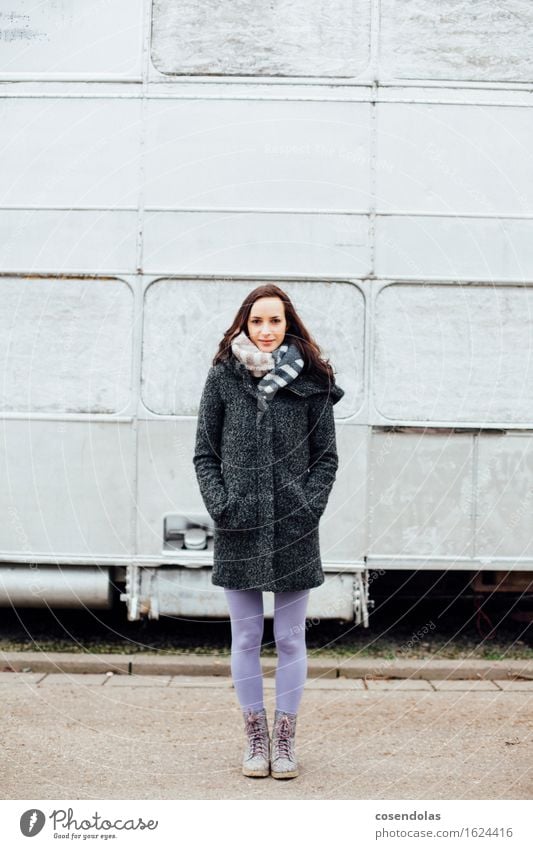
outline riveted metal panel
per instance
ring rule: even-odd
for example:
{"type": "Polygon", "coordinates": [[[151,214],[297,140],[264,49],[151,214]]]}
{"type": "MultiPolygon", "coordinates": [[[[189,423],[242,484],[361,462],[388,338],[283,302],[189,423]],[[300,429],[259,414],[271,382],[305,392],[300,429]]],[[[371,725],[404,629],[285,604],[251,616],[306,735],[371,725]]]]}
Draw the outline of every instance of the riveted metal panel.
{"type": "Polygon", "coordinates": [[[339,419],[336,423],[336,436],[339,465],[334,486],[319,527],[321,548],[324,561],[334,565],[335,563],[344,564],[364,561],[367,542],[366,534],[367,530],[366,523],[368,467],[368,457],[367,446],[369,434],[367,427],[350,425],[339,419]]]}
{"type": "Polygon", "coordinates": [[[121,280],[30,278],[23,279],[1,278],[0,283],[0,374],[0,410],[4,412],[20,412],[68,414],[77,413],[118,413],[127,406],[132,388],[132,350],[131,327],[133,312],[133,299],[130,287],[121,280]]]}
{"type": "MultiPolygon", "coordinates": [[[[146,204],[171,209],[184,205],[200,206],[204,209],[305,210],[358,210],[367,208],[370,188],[370,128],[371,108],[368,103],[329,103],[256,99],[240,100],[151,100],[147,105],[146,172],[146,204]]],[[[257,219],[258,225],[263,226],[263,219],[257,219]]]]}
{"type": "Polygon", "coordinates": [[[439,213],[445,217],[453,210],[470,215],[522,215],[533,207],[533,159],[528,154],[533,136],[533,110],[520,107],[501,107],[486,105],[383,103],[377,105],[376,111],[379,130],[377,144],[377,208],[379,212],[439,213]]]}
{"type": "Polygon", "coordinates": [[[45,76],[55,78],[66,76],[128,78],[141,73],[142,21],[143,0],[56,0],[38,3],[33,0],[2,0],[0,7],[0,35],[2,46],[2,61],[0,67],[0,77],[45,76]]]}
{"type": "Polygon", "coordinates": [[[455,434],[391,433],[373,432],[371,436],[369,468],[369,554],[435,558],[473,555],[472,487],[473,449],[471,436],[455,434]]]}
{"type": "Polygon", "coordinates": [[[146,211],[144,231],[145,270],[151,273],[168,273],[169,269],[179,269],[181,273],[239,275],[269,275],[292,276],[302,275],[363,276],[370,270],[370,249],[367,217],[361,215],[321,214],[316,212],[311,215],[296,211],[288,213],[234,212],[164,212],[146,211]]]}
{"type": "Polygon", "coordinates": [[[482,281],[533,281],[533,246],[531,220],[492,217],[482,218],[462,216],[459,211],[450,216],[392,215],[376,219],[375,236],[375,272],[379,277],[413,278],[418,280],[445,279],[482,281]]]}
{"type": "Polygon", "coordinates": [[[134,272],[136,267],[137,213],[120,210],[75,210],[66,209],[46,209],[0,210],[0,271],[31,273],[69,273],[106,274],[134,272]]]}
{"type": "Polygon", "coordinates": [[[462,422],[532,424],[533,398],[533,287],[397,284],[383,287],[376,300],[374,323],[374,401],[377,411],[388,420],[442,421],[454,424],[462,422]]]}
{"type": "MultiPolygon", "coordinates": [[[[196,419],[180,420],[156,420],[140,421],[138,427],[138,469],[139,489],[137,495],[138,520],[137,525],[137,547],[140,557],[155,556],[163,561],[176,558],[176,551],[164,551],[164,522],[166,516],[173,515],[185,517],[205,516],[206,522],[209,517],[200,495],[191,458],[194,452],[194,443],[196,428],[196,419]]],[[[212,538],[210,548],[206,555],[206,562],[212,561],[212,538]]]]}
{"type": "Polygon", "coordinates": [[[486,566],[490,569],[490,560],[504,557],[533,560],[533,437],[529,434],[483,435],[479,437],[479,453],[476,485],[477,493],[476,549],[478,556],[486,559],[486,566]]]}
{"type": "Polygon", "coordinates": [[[2,202],[4,206],[12,205],[40,208],[54,205],[75,208],[99,207],[105,211],[113,207],[136,206],[138,199],[139,144],[141,105],[139,101],[113,98],[78,98],[51,97],[47,99],[45,108],[41,100],[38,112],[35,98],[0,98],[0,139],[4,177],[2,183],[2,202]]]}
{"type": "Polygon", "coordinates": [[[43,421],[30,420],[4,420],[2,427],[2,450],[0,454],[0,475],[4,485],[0,489],[0,510],[3,517],[0,532],[0,552],[3,560],[40,561],[51,558],[52,562],[111,562],[133,556],[132,524],[134,504],[134,435],[131,423],[123,422],[43,421]]]}
{"type": "MultiPolygon", "coordinates": [[[[176,616],[204,616],[229,620],[229,614],[224,589],[211,584],[209,571],[204,569],[190,570],[177,568],[166,568],[156,570],[152,580],[151,599],[159,615],[176,616]]],[[[354,613],[354,575],[333,574],[327,576],[326,581],[310,594],[306,613],[307,627],[311,627],[323,618],[328,619],[352,620],[354,613]]],[[[274,594],[266,591],[263,595],[264,614],[268,618],[272,618],[274,611],[274,594]]]]}

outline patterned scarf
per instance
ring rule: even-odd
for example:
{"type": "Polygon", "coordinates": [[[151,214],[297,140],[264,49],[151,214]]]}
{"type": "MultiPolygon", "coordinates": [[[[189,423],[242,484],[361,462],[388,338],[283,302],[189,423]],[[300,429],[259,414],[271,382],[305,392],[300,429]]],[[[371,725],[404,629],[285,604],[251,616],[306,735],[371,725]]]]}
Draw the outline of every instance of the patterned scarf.
{"type": "Polygon", "coordinates": [[[261,351],[242,330],[231,342],[232,351],[238,360],[256,377],[262,377],[258,384],[257,422],[259,422],[267,408],[267,403],[271,401],[278,389],[287,385],[294,380],[301,371],[304,365],[300,352],[294,343],[283,343],[276,349],[271,352],[267,351],[261,351]]]}

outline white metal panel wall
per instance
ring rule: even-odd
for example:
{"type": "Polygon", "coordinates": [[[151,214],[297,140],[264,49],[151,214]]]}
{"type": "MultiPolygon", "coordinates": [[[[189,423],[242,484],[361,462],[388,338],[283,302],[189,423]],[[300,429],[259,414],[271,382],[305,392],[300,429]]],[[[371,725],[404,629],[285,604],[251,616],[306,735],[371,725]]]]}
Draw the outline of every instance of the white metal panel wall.
{"type": "Polygon", "coordinates": [[[484,560],[484,565],[489,567],[491,560],[513,557],[521,561],[533,559],[533,541],[532,524],[533,502],[533,439],[523,438],[515,434],[486,436],[479,440],[476,512],[477,516],[476,539],[478,556],[484,560]]]}
{"type": "Polygon", "coordinates": [[[137,241],[137,213],[117,210],[84,211],[31,209],[25,210],[0,210],[0,273],[86,274],[115,274],[134,273],[137,241]]]}
{"type": "Polygon", "coordinates": [[[369,105],[358,103],[289,102],[248,98],[244,100],[154,100],[147,107],[144,267],[147,272],[165,272],[172,268],[181,273],[278,275],[365,275],[371,269],[368,220],[358,212],[368,208],[371,175],[368,166],[371,134],[369,105]]]}
{"type": "Polygon", "coordinates": [[[266,211],[356,211],[368,208],[371,175],[368,167],[371,135],[371,106],[367,103],[312,102],[252,99],[243,100],[185,100],[175,99],[153,100],[147,104],[146,167],[145,201],[147,205],[171,209],[187,206],[208,209],[250,209],[266,211]]]}
{"type": "Polygon", "coordinates": [[[493,281],[521,282],[533,280],[533,255],[532,224],[530,219],[514,219],[502,217],[473,218],[456,215],[427,217],[409,214],[404,216],[392,216],[377,218],[375,236],[375,272],[377,276],[397,279],[481,281],[489,283],[493,281]]]}
{"type": "Polygon", "coordinates": [[[0,271],[12,272],[23,271],[85,273],[123,273],[136,270],[140,163],[141,105],[140,100],[78,96],[73,98],[65,91],[64,96],[25,96],[0,98],[0,142],[3,153],[4,174],[0,223],[0,271]]]}
{"type": "MultiPolygon", "coordinates": [[[[163,615],[198,616],[199,604],[200,599],[203,615],[208,617],[227,618],[228,612],[224,589],[211,583],[209,571],[203,570],[181,570],[171,569],[158,569],[152,583],[152,592],[157,596],[159,612],[163,615]]],[[[313,623],[314,617],[353,620],[354,608],[354,581],[351,575],[337,574],[328,577],[325,582],[310,594],[306,615],[307,620],[313,623]]],[[[265,616],[272,618],[274,614],[274,595],[268,592],[263,598],[265,616]]]]}
{"type": "Polygon", "coordinates": [[[533,132],[533,110],[517,106],[500,107],[470,102],[466,105],[425,103],[395,103],[379,104],[375,113],[379,126],[377,154],[377,211],[447,215],[454,211],[461,215],[482,216],[487,214],[522,215],[532,208],[533,200],[533,159],[529,154],[533,132]]]}
{"type": "Polygon", "coordinates": [[[134,432],[131,423],[118,422],[27,420],[10,419],[2,423],[2,450],[0,454],[0,473],[3,484],[0,490],[0,508],[2,516],[0,551],[3,559],[15,562],[87,563],[96,564],[130,562],[133,553],[135,452],[134,432]]]}
{"type": "MultiPolygon", "coordinates": [[[[0,196],[0,270],[23,282],[26,275],[127,275],[135,291],[135,314],[103,297],[93,312],[74,314],[68,297],[43,309],[50,346],[16,314],[22,333],[17,347],[2,349],[11,405],[4,414],[16,434],[19,416],[31,415],[31,433],[39,445],[37,486],[50,510],[28,549],[36,557],[53,549],[61,558],[98,552],[138,559],[159,556],[164,515],[200,504],[190,462],[200,380],[180,386],[183,365],[176,352],[190,351],[196,376],[204,376],[221,330],[206,319],[206,302],[228,321],[247,290],[269,276],[289,290],[317,339],[325,345],[348,395],[336,408],[342,468],[320,533],[331,562],[373,562],[475,565],[495,552],[512,567],[533,565],[527,513],[530,473],[531,434],[530,307],[533,272],[530,85],[533,80],[531,10],[519,0],[459,2],[455,0],[345,0],[305,3],[305,26],[301,26],[302,3],[275,2],[271,11],[245,0],[216,5],[158,0],[35,3],[0,0],[1,45],[0,100],[4,176],[0,196]],[[100,485],[86,487],[67,526],[63,524],[70,477],[51,479],[46,457],[49,418],[65,427],[65,445],[82,459],[69,465],[71,472],[86,479],[88,434],[95,421],[112,435],[91,445],[97,480],[110,487],[109,525],[102,521],[100,485]],[[112,313],[118,337],[101,348],[119,385],[99,366],[87,413],[80,402],[87,385],[82,343],[98,336],[98,318],[109,331],[112,313]],[[54,345],[62,316],[76,331],[71,350],[79,375],[54,345]],[[31,359],[30,346],[40,353],[39,380],[27,404],[27,382],[15,380],[31,359]],[[509,436],[452,433],[452,425],[507,427],[509,436]],[[447,427],[439,432],[382,433],[382,425],[447,427]],[[125,329],[131,320],[132,380],[127,390],[125,329]],[[118,422],[120,406],[129,392],[129,410],[141,423],[118,422]],[[139,506],[136,534],[129,533],[132,492],[139,506]],[[54,388],[53,368],[67,377],[54,388]],[[71,530],[82,513],[84,533],[71,530]]],[[[12,457],[22,470],[12,509],[32,523],[39,510],[23,460],[29,443],[11,437],[12,457]]],[[[12,528],[0,547],[9,553],[19,544],[12,528]]],[[[5,331],[14,312],[7,295],[1,320],[5,331]]]]}
{"type": "Polygon", "coordinates": [[[135,435],[131,416],[133,388],[133,296],[130,287],[122,280],[22,278],[0,278],[0,405],[4,420],[0,472],[3,483],[0,495],[0,510],[5,519],[1,525],[0,550],[2,558],[18,562],[129,562],[134,550],[135,435]]]}
{"type": "Polygon", "coordinates": [[[36,97],[6,98],[0,101],[0,142],[2,149],[3,184],[2,205],[40,208],[54,206],[82,209],[98,208],[105,212],[116,206],[136,208],[138,202],[141,105],[138,100],[79,96],[74,98],[56,96],[43,99],[36,97]]]}
{"type": "Polygon", "coordinates": [[[533,254],[529,219],[533,205],[533,164],[529,152],[533,135],[533,111],[522,106],[478,104],[470,94],[470,102],[462,104],[411,103],[390,103],[377,105],[376,207],[377,211],[375,269],[378,275],[425,279],[438,278],[455,278],[475,280],[519,280],[533,278],[533,254]]]}
{"type": "Polygon", "coordinates": [[[376,409],[383,418],[391,422],[410,421],[457,424],[480,423],[504,426],[520,425],[528,427],[532,422],[533,402],[533,287],[454,285],[418,285],[396,284],[381,288],[375,302],[374,325],[375,331],[373,391],[376,409]]]}
{"type": "Polygon", "coordinates": [[[344,567],[353,563],[363,564],[367,549],[367,485],[369,468],[367,449],[369,429],[365,427],[355,427],[342,419],[337,421],[336,430],[336,437],[339,460],[339,466],[334,486],[319,526],[321,551],[324,562],[344,567]]]}
{"type": "Polygon", "coordinates": [[[143,0],[64,0],[37,2],[33,0],[0,0],[0,23],[1,43],[0,78],[16,76],[21,79],[32,76],[49,79],[74,78],[88,79],[102,76],[118,78],[140,77],[142,70],[142,24],[143,0]]]}
{"type": "Polygon", "coordinates": [[[24,279],[6,277],[0,279],[0,411],[7,412],[55,413],[61,415],[72,413],[120,413],[129,405],[132,389],[132,339],[133,299],[131,289],[124,281],[35,278],[24,279]]]}
{"type": "Polygon", "coordinates": [[[474,555],[471,520],[471,496],[473,452],[471,438],[464,434],[445,435],[374,433],[371,439],[371,453],[369,479],[370,555],[377,559],[402,557],[404,568],[411,557],[414,566],[420,559],[467,558],[474,555]]]}
{"type": "Polygon", "coordinates": [[[255,276],[298,277],[304,276],[329,278],[366,276],[372,269],[367,217],[316,213],[306,214],[295,212],[288,213],[224,212],[157,212],[146,210],[144,224],[144,268],[146,273],[166,274],[173,269],[179,274],[255,276]]]}
{"type": "Polygon", "coordinates": [[[438,567],[447,569],[490,568],[530,569],[533,558],[533,537],[531,529],[533,442],[530,435],[489,433],[473,434],[411,432],[407,433],[373,433],[371,442],[368,564],[391,568],[438,567]]]}

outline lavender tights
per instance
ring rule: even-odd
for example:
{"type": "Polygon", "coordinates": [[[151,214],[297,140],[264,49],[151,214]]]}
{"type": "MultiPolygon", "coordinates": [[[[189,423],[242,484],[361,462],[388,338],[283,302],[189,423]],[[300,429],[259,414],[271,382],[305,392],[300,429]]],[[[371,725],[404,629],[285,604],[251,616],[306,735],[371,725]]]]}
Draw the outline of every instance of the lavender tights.
{"type": "MultiPolygon", "coordinates": [[[[264,625],[263,592],[258,590],[236,590],[224,589],[231,619],[232,644],[231,649],[231,671],[238,699],[242,709],[250,707],[257,710],[263,707],[263,681],[260,660],[260,652],[264,625]]],[[[290,713],[296,713],[302,696],[307,673],[307,658],[305,636],[305,620],[309,590],[274,593],[274,636],[278,657],[276,673],[276,709],[290,713]]]]}

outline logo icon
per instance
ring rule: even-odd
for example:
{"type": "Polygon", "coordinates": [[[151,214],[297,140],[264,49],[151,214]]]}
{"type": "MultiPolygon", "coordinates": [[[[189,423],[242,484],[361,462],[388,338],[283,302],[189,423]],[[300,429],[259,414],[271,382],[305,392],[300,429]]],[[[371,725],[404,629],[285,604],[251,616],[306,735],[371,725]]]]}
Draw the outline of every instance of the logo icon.
{"type": "Polygon", "coordinates": [[[45,823],[45,815],[40,809],[29,809],[23,813],[20,819],[20,828],[23,835],[28,837],[32,837],[38,834],[42,829],[45,823]]]}

